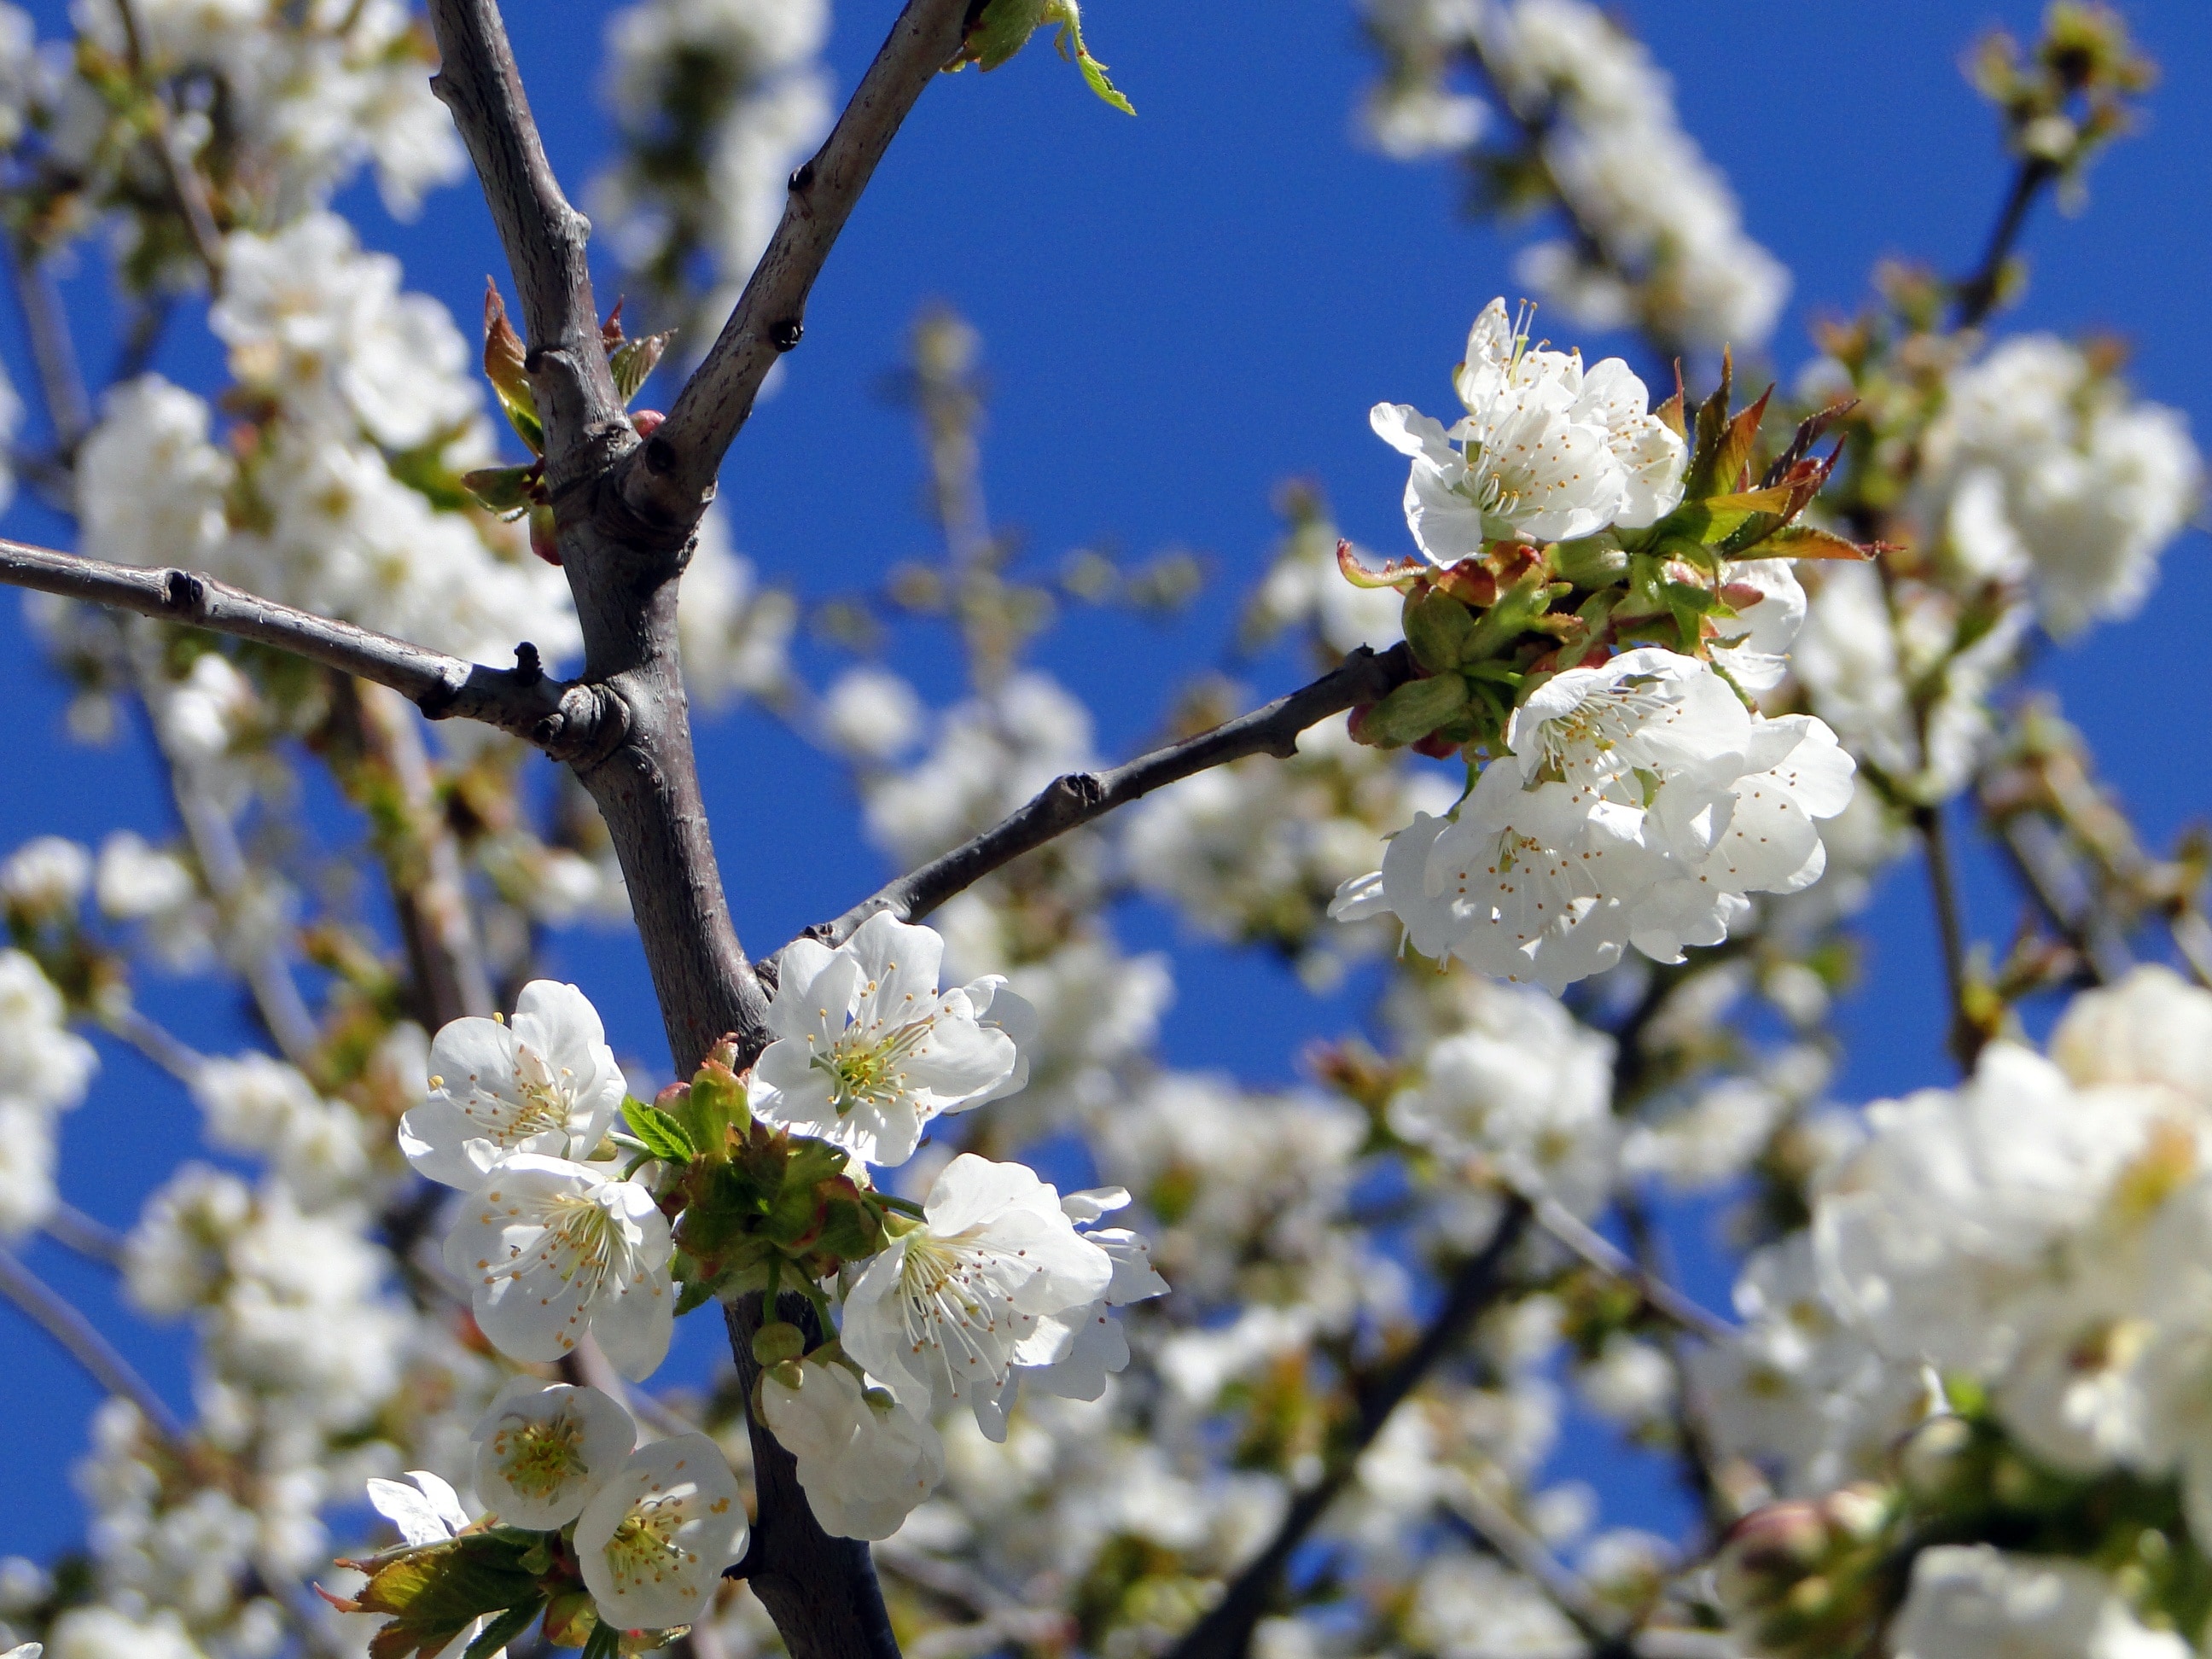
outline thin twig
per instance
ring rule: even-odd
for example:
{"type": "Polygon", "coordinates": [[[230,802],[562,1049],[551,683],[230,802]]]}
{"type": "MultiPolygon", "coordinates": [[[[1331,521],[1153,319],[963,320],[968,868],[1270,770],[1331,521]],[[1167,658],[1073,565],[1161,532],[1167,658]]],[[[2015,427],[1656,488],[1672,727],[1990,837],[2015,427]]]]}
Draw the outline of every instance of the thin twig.
{"type": "Polygon", "coordinates": [[[54,285],[52,272],[34,246],[20,237],[11,246],[15,288],[48,419],[53,431],[55,456],[64,466],[93,422],[92,410],[66,313],[54,285]]]}
{"type": "Polygon", "coordinates": [[[129,1401],[156,1432],[173,1445],[182,1445],[185,1431],[177,1417],[106,1338],[77,1310],[4,1249],[0,1249],[0,1293],[40,1328],[111,1395],[129,1401]]]}
{"type": "Polygon", "coordinates": [[[404,822],[397,835],[377,839],[416,984],[417,1012],[433,1031],[465,1016],[489,1017],[494,1011],[493,994],[470,906],[459,847],[441,801],[416,710],[388,686],[361,682],[353,698],[363,749],[395,788],[404,822]]]}
{"type": "Polygon", "coordinates": [[[1594,1267],[1632,1286],[1649,1307],[1690,1333],[1713,1342],[1729,1342],[1738,1334],[1735,1326],[1642,1267],[1553,1198],[1547,1197],[1536,1202],[1535,1220],[1543,1231],[1594,1267]]]}
{"type": "Polygon", "coordinates": [[[1553,1555],[1539,1537],[1470,1480],[1444,1501],[1447,1516],[1536,1584],[1591,1644],[1593,1659],[1623,1659],[1635,1651],[1629,1621],[1605,1606],[1586,1582],[1553,1555]]]}
{"type": "Polygon", "coordinates": [[[1911,817],[1923,844],[1950,1012],[1948,1045],[1963,1070],[1971,1073],[1986,1036],[1969,1008],[1970,988],[1965,923],[1942,805],[1923,804],[1914,807],[1911,817]]]}
{"type": "Polygon", "coordinates": [[[1353,1477],[1360,1455],[1372,1443],[1398,1406],[1440,1361],[1460,1345],[1478,1318],[1505,1290],[1505,1264],[1530,1223],[1532,1210],[1526,1199],[1512,1198],[1489,1242],[1462,1264],[1449,1286],[1443,1302],[1413,1346],[1358,1392],[1358,1416],[1334,1448],[1331,1467],[1320,1479],[1295,1495],[1269,1543],[1230,1582],[1218,1602],[1169,1651],[1168,1659],[1243,1659],[1255,1626],[1267,1610],[1288,1559],[1353,1477]]]}
{"type": "Polygon", "coordinates": [[[1159,787],[1212,768],[1261,752],[1285,758],[1296,753],[1297,735],[1320,721],[1360,704],[1376,702],[1414,674],[1409,651],[1402,643],[1378,654],[1363,646],[1350,654],[1341,666],[1304,688],[1224,725],[1103,773],[1071,774],[1060,777],[1000,824],[891,883],[837,918],[809,931],[833,945],[844,940],[870,915],[885,909],[904,921],[915,921],[1012,860],[1159,787]]]}
{"type": "Polygon", "coordinates": [[[1960,331],[1977,327],[1988,318],[2000,295],[2008,262],[2038,194],[2059,176],[2057,165],[2042,157],[2027,157],[2021,162],[1976,270],[1954,285],[1952,329],[1960,331]]]}
{"type": "Polygon", "coordinates": [[[820,151],[794,173],[782,219],[721,332],[672,406],[665,423],[634,456],[622,483],[623,497],[646,521],[689,524],[696,520],[732,440],[750,414],[760,387],[775,361],[800,340],[809,294],[842,230],[902,123],[924,90],[959,47],[965,20],[975,9],[969,0],[909,0],[820,151]]]}
{"type": "Polygon", "coordinates": [[[256,877],[238,837],[231,812],[205,785],[200,760],[175,742],[162,702],[168,685],[157,665],[144,661],[148,651],[134,651],[139,694],[146,700],[155,740],[168,771],[173,799],[205,884],[235,952],[234,960],[269,1036],[288,1062],[312,1076],[321,1039],[318,1023],[304,1000],[281,941],[264,935],[264,918],[255,915],[256,877]]]}
{"type": "Polygon", "coordinates": [[[197,1082],[206,1062],[206,1057],[135,1008],[125,1006],[102,1015],[101,1026],[177,1080],[190,1087],[197,1082]]]}
{"type": "Polygon", "coordinates": [[[119,1267],[125,1260],[125,1239],[123,1234],[64,1201],[57,1200],[41,1226],[43,1231],[58,1243],[80,1255],[111,1267],[119,1267]]]}
{"type": "Polygon", "coordinates": [[[163,91],[149,76],[141,26],[133,0],[114,0],[123,26],[128,64],[154,115],[149,139],[193,249],[207,272],[211,286],[220,282],[224,254],[222,233],[216,222],[204,179],[176,147],[172,109],[163,91]]]}
{"type": "Polygon", "coordinates": [[[30,588],[262,643],[392,689],[406,696],[431,718],[467,717],[498,726],[565,757],[596,747],[611,715],[605,696],[596,688],[555,680],[533,671],[494,669],[421,647],[385,635],[265,599],[208,576],[175,568],[145,569],[0,539],[0,584],[30,588]]]}

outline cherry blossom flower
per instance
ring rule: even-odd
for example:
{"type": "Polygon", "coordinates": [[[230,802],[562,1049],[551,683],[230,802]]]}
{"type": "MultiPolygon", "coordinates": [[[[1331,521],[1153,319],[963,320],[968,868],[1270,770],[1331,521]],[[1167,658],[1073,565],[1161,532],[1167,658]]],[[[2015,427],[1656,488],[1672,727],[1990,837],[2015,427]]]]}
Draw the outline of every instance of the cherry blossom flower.
{"type": "Polygon", "coordinates": [[[1486,542],[1506,537],[1553,541],[1589,536],[1613,524],[1638,528],[1655,522],[1680,501],[1686,453],[1681,438],[1649,412],[1648,392],[1620,359],[1606,359],[1585,373],[1578,354],[1531,349],[1498,299],[1478,316],[1454,381],[1468,414],[1449,428],[1405,404],[1378,404],[1370,413],[1373,430],[1412,460],[1404,504],[1409,527],[1425,557],[1441,565],[1480,552],[1486,542]]]}
{"type": "Polygon", "coordinates": [[[796,1457],[798,1477],[818,1522],[833,1535],[880,1540],[896,1532],[908,1513],[933,1491],[945,1473],[943,1447],[934,1428],[881,1388],[866,1388],[849,1366],[816,1356],[770,1369],[762,1378],[762,1401],[765,1419],[778,1440],[796,1457]]]}
{"type": "Polygon", "coordinates": [[[1109,1376],[1126,1369],[1131,1356],[1127,1335],[1110,1310],[1168,1293],[1170,1286],[1151,1265],[1148,1240],[1126,1228],[1097,1229],[1094,1223],[1132,1201],[1126,1188],[1109,1187],[1067,1194],[1061,1200],[1061,1211],[1082,1231],[1079,1236],[1106,1253],[1114,1273],[1103,1293],[1086,1306],[1043,1318],[1017,1351],[1006,1382],[994,1401],[975,1402],[979,1424],[992,1440],[1005,1440],[1006,1417],[1022,1385],[1066,1399],[1092,1401],[1103,1396],[1109,1376]]]}
{"type": "Polygon", "coordinates": [[[520,1152],[555,1158],[588,1158],[614,1121],[628,1091],[594,1007],[576,987],[538,980],[523,988],[512,1023],[471,1017],[451,1022],[439,1032],[431,1050],[431,1097],[401,1119],[401,1150],[421,1175],[449,1186],[473,1191],[500,1158],[520,1152]]]}
{"type": "Polygon", "coordinates": [[[925,1218],[869,1262],[844,1302],[843,1348],[904,1404],[919,1412],[969,1403],[987,1432],[1004,1422],[999,1398],[1016,1363],[1042,1364],[1063,1357],[1073,1337],[1065,1324],[1044,1325],[1056,1316],[1080,1316],[1109,1291],[1115,1265],[1105,1249],[1077,1233],[1054,1189],[1024,1166],[962,1154],[941,1172],[925,1202],[925,1218]]]}
{"type": "Polygon", "coordinates": [[[525,1152],[497,1164],[465,1206],[444,1247],[447,1267],[471,1284],[473,1314],[484,1334],[504,1354],[521,1361],[555,1361],[574,1350],[587,1328],[623,1376],[640,1381],[659,1365],[672,1338],[673,1300],[668,1269],[672,1249],[669,1226],[647,1188],[574,1163],[525,1152]]]}
{"type": "Polygon", "coordinates": [[[472,1436],[477,1448],[474,1478],[477,1492],[506,1525],[550,1531],[575,1519],[592,1495],[620,1468],[635,1444],[636,1427],[622,1403],[598,1389],[562,1384],[544,1386],[535,1377],[518,1376],[501,1389],[472,1436]]]}
{"type": "Polygon", "coordinates": [[[743,1553],[749,1531],[739,1486],[719,1447],[705,1435],[689,1432],[639,1448],[584,1507],[573,1538],[584,1580],[602,1619],[623,1630],[663,1630],[693,1623],[714,1598],[722,1571],[743,1553]]]}
{"type": "Polygon", "coordinates": [[[1017,1090],[1027,1080],[1020,1040],[1035,1030],[1035,1012],[996,975],[940,994],[938,988],[944,941],[929,928],[903,924],[884,911],[871,917],[836,951],[803,939],[786,949],[769,1023],[777,1036],[757,1062],[750,1106],[761,1119],[838,1144],[871,1164],[896,1165],[912,1155],[925,1125],[938,1115],[964,1111],[1017,1090]]]}
{"type": "Polygon", "coordinates": [[[1707,663],[1650,647],[1556,676],[1531,695],[1507,726],[1509,752],[1491,760],[1452,818],[1419,815],[1390,842],[1380,871],[1340,887],[1330,914],[1346,921],[1391,910],[1424,956],[1455,955],[1498,978],[1537,981],[1553,990],[1614,964],[1629,942],[1656,960],[1679,961],[1685,944],[1717,945],[1748,911],[1747,892],[1795,892],[1819,878],[1826,855],[1814,820],[1838,814],[1850,802],[1852,765],[1824,724],[1807,715],[1767,720],[1747,710],[1707,663]]]}

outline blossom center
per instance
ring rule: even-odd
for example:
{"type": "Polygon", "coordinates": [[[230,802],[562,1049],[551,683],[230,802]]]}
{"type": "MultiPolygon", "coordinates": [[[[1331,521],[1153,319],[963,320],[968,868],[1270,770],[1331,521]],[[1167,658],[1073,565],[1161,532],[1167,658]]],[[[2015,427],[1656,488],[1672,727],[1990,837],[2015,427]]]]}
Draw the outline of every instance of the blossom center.
{"type": "Polygon", "coordinates": [[[1016,1269],[1009,1255],[968,1237],[935,1235],[924,1229],[908,1234],[901,1266],[898,1297],[902,1331],[914,1355],[930,1349],[956,1387],[963,1377],[988,1374],[995,1383],[1000,1377],[1004,1356],[1017,1338],[1011,1293],[1016,1269]]]}
{"type": "Polygon", "coordinates": [[[507,1480],[518,1491],[541,1503],[550,1499],[574,1476],[590,1474],[581,1455],[582,1427],[565,1411],[550,1420],[527,1420],[502,1426],[493,1437],[492,1446],[507,1480]]]}
{"type": "Polygon", "coordinates": [[[670,1496],[652,1494],[639,1500],[617,1526],[604,1552],[618,1589],[627,1592],[649,1583],[659,1584],[686,1566],[697,1565],[697,1556],[684,1550],[676,1540],[684,1519],[681,1500],[670,1496]]]}
{"type": "Polygon", "coordinates": [[[890,1105],[908,1091],[903,1063],[920,1047],[933,1022],[927,1018],[885,1032],[876,1031],[862,1036],[858,1026],[839,1039],[827,1052],[813,1054],[810,1063],[827,1074],[831,1083],[833,1106],[841,1118],[861,1105],[880,1108],[890,1105]]]}

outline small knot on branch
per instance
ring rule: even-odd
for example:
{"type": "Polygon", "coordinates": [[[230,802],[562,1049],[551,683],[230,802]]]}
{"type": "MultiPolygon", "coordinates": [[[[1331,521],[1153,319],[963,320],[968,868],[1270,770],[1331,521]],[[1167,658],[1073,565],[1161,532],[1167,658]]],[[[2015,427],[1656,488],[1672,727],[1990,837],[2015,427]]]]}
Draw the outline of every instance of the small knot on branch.
{"type": "Polygon", "coordinates": [[[793,194],[803,193],[811,188],[816,178],[816,167],[814,160],[809,159],[791,173],[787,180],[787,191],[793,194]]]}
{"type": "Polygon", "coordinates": [[[466,674],[465,670],[459,677],[448,675],[441,678],[435,684],[416,699],[416,706],[426,719],[434,720],[445,718],[451,710],[466,683],[466,674]]]}
{"type": "Polygon", "coordinates": [[[674,471],[678,459],[676,450],[667,439],[657,433],[649,437],[644,447],[644,462],[648,471],[658,476],[665,476],[674,471]]]}
{"type": "Polygon", "coordinates": [[[1058,787],[1073,799],[1073,804],[1080,810],[1087,811],[1096,808],[1105,798],[1105,785],[1095,773],[1065,774],[1057,780],[1058,787]]]}
{"type": "Polygon", "coordinates": [[[514,650],[516,666],[514,672],[518,684],[525,688],[534,686],[541,682],[544,677],[544,666],[538,649],[532,641],[526,641],[518,644],[514,650]]]}
{"type": "Polygon", "coordinates": [[[788,318],[772,325],[769,331],[770,342],[779,352],[787,353],[799,344],[804,334],[804,324],[800,319],[788,318]]]}
{"type": "Polygon", "coordinates": [[[173,568],[165,574],[164,585],[166,604],[173,610],[196,617],[204,613],[207,600],[207,591],[204,580],[194,573],[173,568]]]}

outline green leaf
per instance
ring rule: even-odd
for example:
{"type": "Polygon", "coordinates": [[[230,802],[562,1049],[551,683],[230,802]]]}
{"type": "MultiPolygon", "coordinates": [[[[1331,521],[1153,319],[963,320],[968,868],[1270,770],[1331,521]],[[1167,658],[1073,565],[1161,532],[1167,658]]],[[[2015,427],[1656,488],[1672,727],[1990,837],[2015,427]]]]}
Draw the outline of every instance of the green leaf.
{"type": "Polygon", "coordinates": [[[626,409],[634,399],[660,361],[676,331],[672,330],[629,341],[613,352],[610,359],[610,366],[619,397],[626,409]]]}
{"type": "Polygon", "coordinates": [[[1396,688],[1369,712],[1362,724],[1364,735],[1389,745],[1414,743],[1429,735],[1466,705],[1469,695],[1466,681],[1455,672],[1408,682],[1396,688]]]}
{"type": "Polygon", "coordinates": [[[697,1158],[697,1147],[684,1126],[675,1116],[650,1103],[629,1096],[623,1103],[623,1116],[633,1133],[659,1159],[670,1164],[689,1164],[697,1158]]]}
{"type": "Polygon", "coordinates": [[[410,1655],[435,1655],[459,1637],[476,1619],[539,1600],[537,1577],[520,1565],[522,1551],[514,1538],[477,1533],[382,1559],[352,1604],[357,1610],[392,1615],[369,1641],[371,1659],[407,1659],[410,1655]]]}
{"type": "Polygon", "coordinates": [[[673,1307],[673,1316],[681,1317],[713,1300],[715,1295],[714,1285],[709,1280],[694,1280],[684,1284],[673,1307]]]}
{"type": "Polygon", "coordinates": [[[580,1659],[618,1659],[621,1632],[612,1624],[603,1620],[593,1626],[580,1651],[580,1659]]]}
{"type": "Polygon", "coordinates": [[[1078,0],[1049,0],[1044,13],[1045,20],[1060,24],[1055,44],[1063,59],[1072,56],[1093,94],[1109,106],[1133,117],[1136,112],[1128,100],[1115,88],[1105,72],[1108,66],[1088,52],[1081,35],[1078,0]]]}
{"type": "Polygon", "coordinates": [[[491,1620],[465,1650],[462,1659],[485,1659],[520,1637],[538,1617],[545,1604],[540,1599],[509,1608],[491,1620]]]}
{"type": "Polygon", "coordinates": [[[988,72],[1016,56],[1041,27],[1057,25],[1056,44],[1062,56],[1074,60],[1093,93],[1112,106],[1133,116],[1134,109],[1106,75],[1106,65],[1090,53],[1082,37],[1077,0],[989,0],[964,37],[959,57],[951,68],[972,61],[988,72]]]}
{"type": "Polygon", "coordinates": [[[533,502],[532,486],[539,470],[535,465],[480,469],[464,474],[462,483],[471,496],[485,509],[508,520],[526,512],[533,502]]]}

